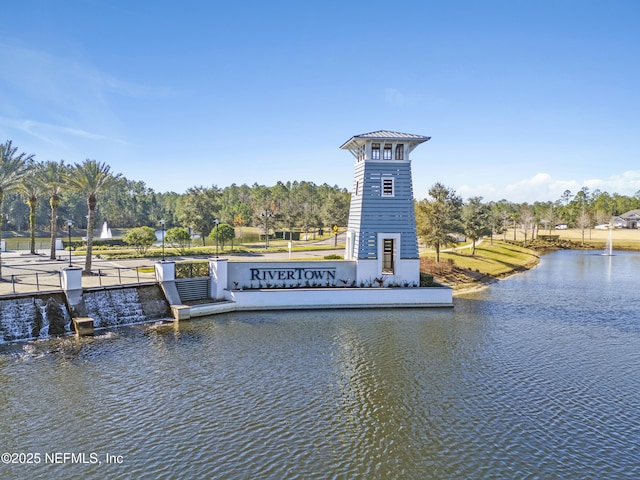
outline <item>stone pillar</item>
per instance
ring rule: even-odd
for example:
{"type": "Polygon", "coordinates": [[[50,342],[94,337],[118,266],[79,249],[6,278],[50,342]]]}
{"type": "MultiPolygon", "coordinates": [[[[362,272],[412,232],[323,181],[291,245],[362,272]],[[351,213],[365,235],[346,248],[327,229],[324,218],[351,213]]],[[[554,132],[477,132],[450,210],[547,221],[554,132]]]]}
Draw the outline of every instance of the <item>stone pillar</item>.
{"type": "Polygon", "coordinates": [[[156,280],[160,285],[170,306],[183,304],[180,297],[175,284],[175,262],[171,261],[163,261],[155,263],[155,272],[156,280]]]}
{"type": "Polygon", "coordinates": [[[79,267],[69,267],[61,269],[61,281],[62,287],[66,296],[73,322],[74,329],[78,335],[93,335],[94,320],[87,316],[86,307],[84,303],[82,285],[82,273],[83,269],[79,267]]]}
{"type": "Polygon", "coordinates": [[[69,267],[61,269],[61,284],[71,306],[78,304],[82,296],[82,273],[83,269],[79,267],[69,267]]]}
{"type": "Polygon", "coordinates": [[[166,282],[170,282],[175,281],[175,262],[169,261],[162,261],[155,264],[155,271],[156,281],[161,283],[166,282]]]}
{"type": "Polygon", "coordinates": [[[210,297],[215,300],[225,300],[225,290],[227,289],[228,275],[228,263],[227,259],[214,258],[209,260],[210,284],[210,297]]]}

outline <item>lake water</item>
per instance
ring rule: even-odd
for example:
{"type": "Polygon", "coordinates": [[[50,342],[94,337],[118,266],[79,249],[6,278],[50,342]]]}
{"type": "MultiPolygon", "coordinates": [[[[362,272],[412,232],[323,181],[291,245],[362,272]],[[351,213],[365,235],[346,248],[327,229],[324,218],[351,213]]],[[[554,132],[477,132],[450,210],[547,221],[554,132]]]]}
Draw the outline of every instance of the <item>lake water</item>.
{"type": "Polygon", "coordinates": [[[456,300],[454,309],[300,311],[227,314],[173,325],[148,325],[122,328],[90,338],[71,337],[0,346],[0,435],[2,451],[25,455],[1,458],[29,464],[0,463],[0,478],[122,478],[145,479],[169,478],[432,479],[640,479],[640,300],[638,293],[640,253],[622,253],[609,258],[588,252],[563,251],[545,255],[537,268],[456,300]]]}

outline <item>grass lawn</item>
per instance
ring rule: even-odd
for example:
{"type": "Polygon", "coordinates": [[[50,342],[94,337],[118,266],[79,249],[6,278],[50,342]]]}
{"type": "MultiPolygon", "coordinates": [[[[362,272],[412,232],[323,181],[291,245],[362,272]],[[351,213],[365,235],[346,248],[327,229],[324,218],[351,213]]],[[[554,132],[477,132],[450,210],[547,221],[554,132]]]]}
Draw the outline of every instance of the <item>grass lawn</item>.
{"type": "Polygon", "coordinates": [[[457,289],[465,288],[489,283],[495,279],[536,266],[539,260],[539,254],[532,250],[518,246],[508,244],[494,239],[492,245],[489,240],[485,240],[476,249],[476,254],[472,256],[471,249],[455,251],[440,252],[440,263],[435,263],[435,252],[428,252],[421,257],[421,270],[433,274],[438,281],[457,289]]]}
{"type": "MultiPolygon", "coordinates": [[[[640,250],[640,229],[615,229],[611,232],[614,249],[627,250],[640,250]]],[[[584,232],[584,241],[586,245],[591,245],[595,248],[604,248],[609,237],[609,230],[604,230],[586,229],[584,232]]],[[[580,229],[569,229],[565,230],[552,230],[550,235],[558,235],[563,240],[569,240],[581,244],[583,240],[583,231],[580,229]]],[[[524,235],[520,231],[516,231],[516,241],[524,241],[524,235]]],[[[513,230],[509,230],[506,235],[507,240],[513,240],[513,230]]],[[[549,230],[540,230],[539,235],[549,235],[549,230]]]]}
{"type": "MultiPolygon", "coordinates": [[[[144,256],[139,255],[133,247],[112,247],[94,246],[93,253],[104,259],[151,258],[157,258],[162,256],[162,247],[157,245],[150,247],[144,256]]],[[[191,248],[182,250],[166,245],[164,251],[166,257],[181,256],[210,256],[216,254],[216,249],[215,244],[203,247],[192,244],[191,248]]],[[[224,255],[250,253],[265,253],[264,243],[250,244],[236,244],[232,247],[228,244],[224,247],[220,246],[217,251],[219,255],[224,255]]],[[[315,251],[334,250],[334,245],[307,245],[303,242],[293,242],[292,252],[315,251]]],[[[279,240],[275,241],[273,240],[269,242],[268,253],[284,252],[288,252],[288,241],[279,240]]],[[[78,248],[76,252],[84,252],[87,250],[84,248],[78,248]]],[[[339,243],[337,248],[344,248],[344,243],[339,243]]]]}

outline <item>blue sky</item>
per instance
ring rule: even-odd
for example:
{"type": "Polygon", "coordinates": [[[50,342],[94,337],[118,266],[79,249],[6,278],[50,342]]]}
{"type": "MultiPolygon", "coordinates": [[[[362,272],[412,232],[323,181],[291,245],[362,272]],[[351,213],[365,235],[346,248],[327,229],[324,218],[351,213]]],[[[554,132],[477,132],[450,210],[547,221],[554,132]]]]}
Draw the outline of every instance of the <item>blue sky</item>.
{"type": "Polygon", "coordinates": [[[436,181],[451,187],[464,198],[477,195],[487,200],[535,201],[557,200],[566,188],[575,193],[583,186],[631,196],[640,189],[640,2],[615,0],[351,1],[260,1],[24,0],[3,5],[3,25],[0,43],[0,142],[10,138],[21,151],[34,154],[39,161],[63,159],[70,164],[90,158],[105,162],[129,179],[143,181],[154,190],[182,192],[194,185],[273,184],[278,180],[306,180],[351,188],[354,157],[338,147],[353,135],[382,129],[432,136],[432,140],[416,149],[412,155],[415,197],[422,198],[436,181]]]}

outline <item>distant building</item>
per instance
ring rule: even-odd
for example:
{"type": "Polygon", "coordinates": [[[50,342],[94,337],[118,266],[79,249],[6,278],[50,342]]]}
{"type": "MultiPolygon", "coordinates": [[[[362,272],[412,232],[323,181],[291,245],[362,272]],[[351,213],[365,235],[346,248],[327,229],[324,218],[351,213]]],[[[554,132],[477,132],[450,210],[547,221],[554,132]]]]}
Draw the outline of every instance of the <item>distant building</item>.
{"type": "Polygon", "coordinates": [[[621,226],[619,227],[634,229],[639,228],[640,220],[640,209],[636,209],[627,212],[615,218],[615,222],[621,226]]]}

